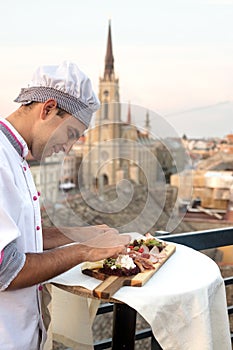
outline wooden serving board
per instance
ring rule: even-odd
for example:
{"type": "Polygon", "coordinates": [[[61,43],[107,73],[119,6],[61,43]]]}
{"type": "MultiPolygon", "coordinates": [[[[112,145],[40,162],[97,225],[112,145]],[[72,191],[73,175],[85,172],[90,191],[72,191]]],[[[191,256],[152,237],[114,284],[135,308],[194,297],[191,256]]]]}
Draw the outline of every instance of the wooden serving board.
{"type": "Polygon", "coordinates": [[[169,258],[176,250],[176,246],[172,244],[167,244],[163,251],[166,253],[166,257],[162,258],[160,262],[154,264],[155,269],[151,270],[147,270],[136,275],[120,277],[116,276],[110,276],[99,272],[98,269],[86,269],[84,264],[84,269],[82,269],[82,272],[87,275],[104,281],[98,285],[93,291],[93,295],[101,299],[110,299],[114,293],[118,290],[123,286],[129,286],[140,287],[144,285],[155,273],[169,258]]]}

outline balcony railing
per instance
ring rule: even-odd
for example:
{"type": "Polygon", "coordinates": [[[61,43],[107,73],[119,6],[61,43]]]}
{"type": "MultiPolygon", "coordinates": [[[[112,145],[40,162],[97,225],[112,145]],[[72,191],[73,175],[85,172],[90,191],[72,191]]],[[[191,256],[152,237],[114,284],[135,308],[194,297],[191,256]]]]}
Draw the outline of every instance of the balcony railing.
{"type": "MultiPolygon", "coordinates": [[[[211,230],[199,231],[181,234],[169,234],[155,237],[171,242],[182,244],[199,251],[209,249],[232,245],[233,245],[233,227],[228,228],[223,228],[211,230]]],[[[135,332],[135,337],[135,341],[147,338],[151,338],[151,350],[162,350],[162,349],[154,337],[150,328],[149,328],[135,332]]],[[[130,324],[132,328],[131,331],[135,331],[136,317],[136,311],[128,307],[128,316],[127,320],[123,319],[120,321],[126,323],[128,329],[130,324]]],[[[117,304],[106,303],[101,305],[98,310],[97,315],[103,314],[105,313],[114,312],[114,308],[119,307],[117,304]]],[[[107,349],[111,348],[112,338],[104,339],[95,343],[94,348],[96,350],[100,350],[107,349]]],[[[124,348],[118,347],[116,340],[119,335],[117,333],[117,327],[114,327],[113,338],[115,339],[114,344],[115,349],[120,350],[124,348]]],[[[233,276],[224,278],[224,282],[226,287],[233,284],[233,276]]],[[[229,315],[233,314],[233,305],[228,305],[228,313],[229,315]]],[[[129,348],[129,345],[126,350],[133,350],[134,347],[129,348]]],[[[233,342],[233,334],[231,334],[231,338],[233,342]]],[[[121,305],[120,307],[125,307],[121,305]]]]}

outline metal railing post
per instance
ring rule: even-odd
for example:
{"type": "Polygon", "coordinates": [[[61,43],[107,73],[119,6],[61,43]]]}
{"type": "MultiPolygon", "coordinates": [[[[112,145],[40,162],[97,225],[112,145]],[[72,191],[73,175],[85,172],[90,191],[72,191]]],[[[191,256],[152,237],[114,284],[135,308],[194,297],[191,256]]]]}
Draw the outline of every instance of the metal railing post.
{"type": "Polygon", "coordinates": [[[164,350],[162,348],[157,341],[153,335],[151,338],[151,350],[164,350]]]}
{"type": "Polygon", "coordinates": [[[125,304],[116,303],[115,305],[114,303],[113,325],[112,348],[112,350],[134,350],[135,337],[136,321],[136,311],[132,308],[125,304]]]}

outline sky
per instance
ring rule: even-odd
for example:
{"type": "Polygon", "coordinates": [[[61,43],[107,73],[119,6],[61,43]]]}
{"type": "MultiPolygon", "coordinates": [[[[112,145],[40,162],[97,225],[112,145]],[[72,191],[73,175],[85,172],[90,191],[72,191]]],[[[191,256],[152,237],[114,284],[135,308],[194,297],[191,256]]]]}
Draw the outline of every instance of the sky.
{"type": "MultiPolygon", "coordinates": [[[[113,51],[115,62],[115,72],[119,78],[121,102],[136,105],[157,113],[173,127],[179,136],[185,134],[190,138],[207,137],[223,137],[233,131],[233,0],[70,0],[42,0],[38,1],[20,0],[7,0],[0,3],[0,78],[2,86],[0,94],[0,115],[6,117],[19,106],[13,101],[22,87],[26,87],[37,67],[41,65],[59,64],[64,60],[74,61],[91,78],[94,89],[98,92],[99,77],[103,76],[109,18],[111,20],[113,51]]],[[[152,117],[152,132],[158,127],[152,117]]],[[[132,120],[137,124],[144,124],[144,119],[132,120]]]]}

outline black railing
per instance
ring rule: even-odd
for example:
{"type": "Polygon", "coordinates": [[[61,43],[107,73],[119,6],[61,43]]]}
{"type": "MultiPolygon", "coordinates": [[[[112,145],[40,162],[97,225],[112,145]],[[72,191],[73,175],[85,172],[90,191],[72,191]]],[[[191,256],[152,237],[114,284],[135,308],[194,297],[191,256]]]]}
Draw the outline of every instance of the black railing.
{"type": "MultiPolygon", "coordinates": [[[[179,234],[168,234],[160,236],[156,235],[156,237],[165,241],[172,242],[188,246],[198,251],[226,246],[233,245],[233,227],[231,228],[223,228],[212,230],[199,231],[187,233],[179,234]]],[[[146,329],[135,332],[135,341],[147,338],[151,338],[151,350],[162,350],[162,349],[154,337],[151,329],[146,328],[146,329]]],[[[94,349],[99,350],[110,349],[112,342],[112,338],[99,341],[94,344],[94,349]]],[[[117,304],[107,303],[101,305],[98,310],[97,315],[106,313],[113,312],[117,304]]],[[[224,279],[225,286],[232,285],[233,283],[233,276],[225,278],[224,279]]],[[[129,315],[130,323],[136,322],[135,318],[136,312],[132,311],[132,315],[129,315]]],[[[229,315],[233,314],[233,304],[228,307],[228,313],[229,315]]],[[[113,337],[121,336],[115,333],[113,333],[113,337]]],[[[134,349],[133,345],[130,349],[128,346],[127,350],[134,349]]],[[[231,335],[231,339],[233,340],[233,335],[231,335]]],[[[124,322],[128,322],[125,319],[124,322]]]]}

